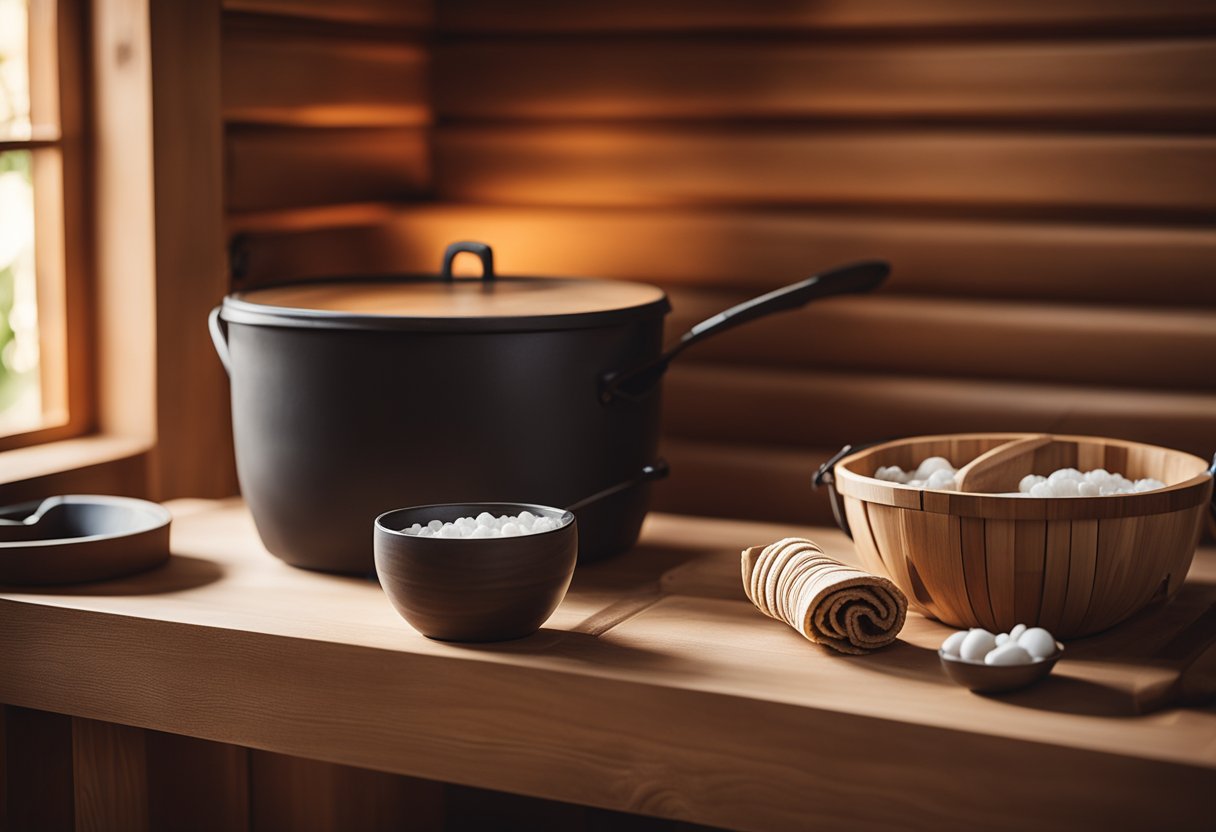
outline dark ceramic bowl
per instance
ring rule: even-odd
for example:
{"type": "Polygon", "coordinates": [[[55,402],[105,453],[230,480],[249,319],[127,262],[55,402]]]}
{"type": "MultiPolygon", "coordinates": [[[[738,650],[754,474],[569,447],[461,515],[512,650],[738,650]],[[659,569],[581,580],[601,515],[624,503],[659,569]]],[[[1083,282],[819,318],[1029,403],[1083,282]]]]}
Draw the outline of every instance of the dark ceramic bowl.
{"type": "Polygon", "coordinates": [[[0,583],[14,585],[44,585],[86,582],[113,578],[149,569],[164,563],[169,557],[170,512],[158,504],[138,499],[98,495],[69,495],[0,508],[0,583]]]}
{"type": "Polygon", "coordinates": [[[517,503],[473,503],[417,506],[388,512],[375,519],[374,560],[380,583],[399,614],[422,635],[439,640],[467,642],[501,641],[523,637],[535,632],[557,608],[569,587],[578,553],[577,525],[572,512],[545,506],[517,503]],[[485,511],[495,515],[514,515],[526,509],[536,515],[550,517],[558,522],[558,528],[547,532],[503,538],[454,539],[406,535],[403,529],[437,519],[446,522],[485,511]]]}
{"type": "Polygon", "coordinates": [[[1055,653],[1041,660],[1028,664],[1000,666],[985,664],[947,656],[939,649],[938,654],[944,671],[953,681],[978,693],[1004,693],[1024,688],[1036,683],[1049,675],[1064,651],[1064,647],[1057,640],[1055,653]]]}

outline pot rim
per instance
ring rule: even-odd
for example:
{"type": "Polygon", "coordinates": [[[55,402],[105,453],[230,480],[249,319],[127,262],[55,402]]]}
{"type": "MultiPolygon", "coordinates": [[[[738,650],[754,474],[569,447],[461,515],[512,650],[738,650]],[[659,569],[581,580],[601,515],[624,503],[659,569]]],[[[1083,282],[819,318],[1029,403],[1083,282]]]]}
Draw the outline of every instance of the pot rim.
{"type": "MultiPolygon", "coordinates": [[[[258,291],[285,288],[367,284],[393,285],[440,284],[445,282],[441,276],[421,275],[375,275],[371,276],[343,276],[321,279],[292,281],[231,293],[222,300],[220,316],[225,323],[304,329],[381,331],[488,333],[501,332],[557,331],[610,326],[663,318],[672,308],[665,292],[648,284],[633,284],[653,290],[659,294],[654,300],[632,306],[566,313],[509,315],[465,316],[374,314],[274,305],[256,302],[258,291]]],[[[608,284],[625,284],[634,282],[603,279],[523,276],[499,276],[487,285],[548,282],[587,287],[608,284]]],[[[485,287],[483,280],[451,280],[451,285],[470,284],[485,287]]]]}

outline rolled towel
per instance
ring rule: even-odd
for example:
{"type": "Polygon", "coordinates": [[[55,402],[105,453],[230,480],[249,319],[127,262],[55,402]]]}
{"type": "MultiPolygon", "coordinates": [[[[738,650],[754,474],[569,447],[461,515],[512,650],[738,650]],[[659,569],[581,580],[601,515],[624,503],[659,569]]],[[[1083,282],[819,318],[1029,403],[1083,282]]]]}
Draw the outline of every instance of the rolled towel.
{"type": "Polygon", "coordinates": [[[908,602],[901,590],[886,578],[869,574],[827,557],[816,544],[806,539],[786,538],[766,546],[756,546],[742,551],[742,580],[747,597],[766,615],[784,621],[811,641],[847,654],[863,654],[893,642],[904,625],[908,602]]]}

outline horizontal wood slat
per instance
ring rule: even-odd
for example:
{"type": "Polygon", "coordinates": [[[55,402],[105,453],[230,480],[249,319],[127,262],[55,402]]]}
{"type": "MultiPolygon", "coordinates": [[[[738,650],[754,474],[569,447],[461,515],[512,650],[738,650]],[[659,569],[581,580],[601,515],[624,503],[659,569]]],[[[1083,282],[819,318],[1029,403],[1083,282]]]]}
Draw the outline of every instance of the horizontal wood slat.
{"type": "Polygon", "coordinates": [[[973,122],[992,117],[1075,123],[1098,120],[1166,125],[1213,124],[1216,119],[1216,40],[1177,40],[892,44],[769,43],[762,40],[619,39],[589,43],[518,38],[508,41],[440,44],[435,55],[436,102],[443,117],[512,119],[637,118],[840,117],[874,119],[912,116],[958,118],[973,122]]]}
{"type": "MultiPolygon", "coordinates": [[[[721,335],[685,353],[680,360],[813,369],[842,369],[935,376],[1011,379],[1149,388],[1195,388],[1216,391],[1216,311],[1126,309],[873,295],[823,300],[801,310],[777,315],[721,335]]],[[[747,298],[743,295],[682,288],[669,293],[674,310],[666,325],[669,341],[701,321],[747,298]]]]}
{"type": "Polygon", "coordinates": [[[534,31],[557,32],[641,30],[672,31],[737,28],[778,30],[925,28],[996,28],[1055,27],[1084,24],[1104,26],[1211,22],[1216,14],[1206,0],[1112,0],[1021,0],[1015,3],[988,3],[969,0],[838,0],[823,3],[800,0],[587,0],[573,4],[565,0],[518,0],[509,4],[496,0],[446,0],[438,6],[439,26],[445,31],[534,31]]]}
{"type": "Polygon", "coordinates": [[[430,122],[427,83],[427,54],[420,44],[375,43],[334,38],[285,35],[239,30],[225,32],[222,44],[222,102],[224,119],[232,121],[309,125],[422,125],[430,122]]]}
{"type": "Polygon", "coordinates": [[[433,24],[435,0],[342,0],[338,3],[331,0],[221,0],[224,11],[275,15],[358,24],[383,24],[401,27],[420,28],[433,24]]]}
{"type": "MultiPolygon", "coordinates": [[[[805,276],[831,264],[864,257],[885,256],[895,267],[887,287],[903,293],[1135,303],[1145,305],[1216,306],[1216,236],[1209,227],[1163,228],[835,215],[798,211],[553,209],[436,205],[396,210],[381,207],[378,221],[353,227],[333,212],[236,218],[235,229],[259,228],[249,239],[248,279],[255,283],[337,274],[436,271],[444,245],[458,239],[480,239],[494,246],[499,271],[506,274],[586,275],[738,289],[758,293],[805,276]],[[292,233],[270,231],[273,227],[290,228],[292,233]]],[[[355,222],[377,213],[375,206],[348,209],[355,222]]]]}
{"type": "Polygon", "coordinates": [[[840,448],[809,449],[695,441],[664,437],[659,452],[672,468],[669,479],[653,487],[653,510],[717,517],[745,517],[758,520],[834,526],[826,490],[813,490],[812,479],[817,467],[840,448]]]}
{"type": "Polygon", "coordinates": [[[1213,211],[1216,207],[1216,137],[1009,134],[983,131],[907,130],[762,129],[752,130],[639,127],[441,127],[436,133],[435,174],[440,198],[489,203],[615,206],[881,204],[1097,209],[1213,211]]]}
{"type": "Polygon", "coordinates": [[[684,363],[673,365],[665,384],[664,431],[673,437],[732,443],[762,443],[783,446],[824,447],[898,436],[963,432],[1052,432],[1113,437],[1169,446],[1210,458],[1216,435],[1216,394],[1154,392],[1025,384],[985,380],[966,380],[844,373],[804,372],[684,363]]]}
{"type": "Polygon", "coordinates": [[[351,129],[230,128],[227,132],[226,197],[228,211],[249,211],[294,206],[374,200],[407,199],[417,197],[427,189],[429,176],[427,141],[424,130],[411,128],[351,129]]]}

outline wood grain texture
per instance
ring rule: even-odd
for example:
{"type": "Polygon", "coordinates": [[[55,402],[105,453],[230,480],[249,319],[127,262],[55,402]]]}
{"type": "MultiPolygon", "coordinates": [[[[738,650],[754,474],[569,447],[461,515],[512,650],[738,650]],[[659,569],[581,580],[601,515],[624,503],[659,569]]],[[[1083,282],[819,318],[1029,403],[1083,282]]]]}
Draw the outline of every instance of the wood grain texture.
{"type": "Polygon", "coordinates": [[[145,731],[149,827],[153,830],[173,830],[177,832],[210,832],[215,829],[230,832],[250,832],[249,749],[210,742],[180,735],[154,731],[145,731]]]}
{"type": "Polygon", "coordinates": [[[1078,646],[1083,659],[1061,661],[1056,681],[1006,700],[983,699],[943,682],[933,650],[948,630],[922,618],[910,617],[899,645],[858,662],[840,662],[716,587],[737,585],[739,548],[796,533],[810,534],[831,556],[852,562],[851,546],[838,532],[652,515],[638,551],[580,571],[571,592],[544,632],[513,645],[475,649],[427,641],[399,622],[375,583],[292,570],[264,553],[240,504],[177,503],[177,566],[102,587],[98,594],[6,595],[0,601],[0,657],[13,672],[0,675],[0,698],[161,730],[173,730],[275,752],[608,808],[748,830],[808,828],[971,825],[992,828],[1070,829],[1083,822],[1204,828],[1213,773],[1214,716],[1202,708],[1136,715],[1133,690],[1178,679],[1181,663],[1155,661],[1214,602],[1212,553],[1197,562],[1193,586],[1158,615],[1126,630],[1127,639],[1093,639],[1078,646]],[[594,637],[578,624],[613,604],[665,585],[672,592],[594,637]],[[990,777],[997,763],[1038,772],[1032,780],[990,777]],[[698,580],[662,579],[694,564],[698,580]],[[55,645],[57,662],[42,660],[47,645],[55,645]],[[1069,788],[1045,788],[1059,777],[1069,788]]]}
{"type": "Polygon", "coordinates": [[[147,762],[144,744],[144,733],[141,729],[80,718],[72,718],[72,748],[74,799],[77,832],[145,832],[150,829],[148,811],[149,800],[147,762]]]}
{"type": "Polygon", "coordinates": [[[572,7],[560,0],[528,0],[504,6],[494,0],[447,0],[438,7],[440,29],[447,31],[508,32],[665,31],[754,29],[776,31],[923,29],[973,30],[996,29],[1001,31],[1032,29],[1058,30],[1072,26],[1130,28],[1133,32],[1145,25],[1168,25],[1184,29],[1216,23],[1210,5],[1201,0],[1174,0],[1152,4],[1137,0],[1106,3],[1095,0],[1033,0],[1003,7],[957,0],[934,0],[910,4],[894,0],[846,0],[829,4],[790,0],[761,0],[741,6],[728,0],[594,0],[572,7]]]}
{"type": "MultiPolygon", "coordinates": [[[[226,377],[213,356],[203,320],[227,286],[223,223],[223,151],[220,115],[220,0],[182,3],[171,0],[151,0],[148,13],[150,59],[155,249],[155,392],[156,444],[152,459],[152,494],[161,499],[188,495],[222,497],[236,492],[226,377]],[[189,394],[183,394],[183,379],[188,379],[189,394]]],[[[124,378],[123,395],[132,395],[124,378]]]]}
{"type": "Polygon", "coordinates": [[[952,118],[978,123],[990,120],[1066,124],[1109,123],[1165,126],[1212,125],[1216,94],[1216,39],[967,42],[831,44],[754,38],[605,38],[588,41],[517,37],[438,44],[435,57],[435,98],[441,117],[463,119],[735,119],[850,118],[864,121],[913,116],[921,120],[952,118]]]}
{"type": "Polygon", "coordinates": [[[435,182],[439,198],[494,204],[600,206],[753,205],[958,205],[1065,209],[1121,209],[1141,214],[1154,211],[1205,212],[1216,206],[1216,140],[1203,136],[1006,133],[980,130],[785,128],[609,127],[534,126],[440,126],[435,135],[435,182]]]}
{"type": "MultiPolygon", "coordinates": [[[[1216,313],[1196,308],[1136,309],[1093,307],[1082,312],[1074,305],[934,298],[879,294],[852,298],[837,298],[731,331],[685,354],[682,361],[797,368],[851,369],[922,376],[962,376],[993,379],[1004,378],[1098,386],[1216,390],[1216,313]]],[[[673,310],[665,329],[672,339],[696,323],[747,298],[745,294],[678,287],[668,287],[673,310]]]]}
{"type": "Polygon", "coordinates": [[[1031,473],[1035,450],[1052,441],[1051,435],[1039,434],[1007,442],[977,456],[958,469],[954,476],[957,491],[987,492],[991,493],[1008,490],[1006,483],[1013,478],[1002,473],[1003,469],[1024,470],[1022,476],[1031,473]]]}
{"type": "Polygon", "coordinates": [[[444,828],[444,789],[443,784],[328,763],[291,757],[264,751],[250,751],[251,829],[255,832],[368,832],[389,829],[406,829],[419,832],[442,832],[444,828]]]}
{"type": "MultiPolygon", "coordinates": [[[[1216,266],[1216,238],[1207,227],[1140,226],[957,219],[784,210],[696,209],[553,209],[521,206],[491,207],[443,204],[383,209],[368,222],[369,209],[355,211],[349,221],[328,211],[312,220],[308,214],[233,217],[234,230],[254,229],[248,241],[248,280],[258,282],[353,273],[434,272],[445,244],[460,239],[478,239],[493,245],[499,270],[505,274],[588,275],[760,293],[832,263],[877,256],[888,258],[894,267],[887,291],[969,298],[1013,298],[1091,302],[1199,308],[1216,306],[1216,283],[1208,278],[1216,266]]],[[[989,311],[984,324],[992,326],[1000,311],[989,311]]],[[[1084,326],[1085,315],[1074,315],[1073,326],[1084,326]]]]}
{"type": "Polygon", "coordinates": [[[713,364],[673,365],[665,381],[664,428],[669,435],[684,439],[809,447],[838,446],[890,437],[951,432],[995,431],[1052,432],[1125,437],[1132,440],[1178,448],[1208,458],[1216,406],[1214,394],[1104,389],[1000,382],[981,379],[947,379],[839,372],[795,372],[758,367],[735,367],[713,364]]]}
{"type": "Polygon", "coordinates": [[[414,28],[425,28],[430,26],[434,18],[434,0],[344,0],[340,4],[323,0],[223,0],[224,11],[252,13],[347,23],[381,25],[414,28]]]}
{"type": "Polygon", "coordinates": [[[420,195],[428,184],[428,158],[425,132],[414,128],[325,128],[309,129],[267,128],[230,128],[227,133],[227,153],[225,201],[229,211],[245,211],[292,206],[388,199],[406,200],[420,195]]]}
{"type": "Polygon", "coordinates": [[[229,27],[223,32],[221,57],[223,118],[227,121],[322,126],[421,126],[430,122],[426,50],[421,43],[371,42],[330,37],[279,34],[229,27]]]}

